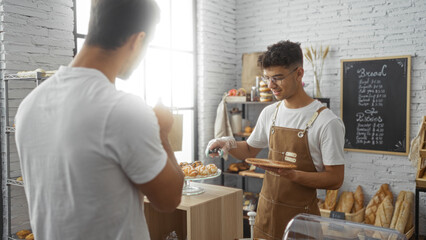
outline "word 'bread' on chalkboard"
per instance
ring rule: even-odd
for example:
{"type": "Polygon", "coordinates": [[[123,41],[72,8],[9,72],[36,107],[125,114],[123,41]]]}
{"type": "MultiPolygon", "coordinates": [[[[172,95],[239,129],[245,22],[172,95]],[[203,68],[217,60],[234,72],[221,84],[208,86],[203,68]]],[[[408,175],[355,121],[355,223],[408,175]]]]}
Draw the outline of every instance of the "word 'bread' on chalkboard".
{"type": "Polygon", "coordinates": [[[411,56],[363,59],[341,60],[341,116],[346,128],[345,139],[345,150],[388,154],[407,155],[409,144],[410,78],[411,68],[411,56]]]}

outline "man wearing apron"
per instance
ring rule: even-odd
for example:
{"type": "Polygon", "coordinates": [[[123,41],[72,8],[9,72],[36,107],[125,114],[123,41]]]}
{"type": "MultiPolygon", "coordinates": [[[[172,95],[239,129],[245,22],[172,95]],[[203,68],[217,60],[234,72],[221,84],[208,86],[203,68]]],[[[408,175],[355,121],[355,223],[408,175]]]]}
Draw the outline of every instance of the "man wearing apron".
{"type": "MultiPolygon", "coordinates": [[[[317,198],[316,189],[338,189],[343,182],[344,174],[344,161],[343,150],[345,129],[342,121],[332,112],[317,101],[308,96],[303,89],[302,80],[304,74],[303,63],[303,54],[299,44],[288,41],[282,41],[268,47],[262,58],[262,65],[264,72],[263,80],[268,84],[278,102],[265,107],[258,119],[255,129],[247,141],[236,142],[233,137],[225,137],[211,140],[207,147],[207,151],[219,148],[225,153],[229,152],[234,157],[241,160],[256,156],[264,148],[269,147],[268,159],[291,162],[297,164],[297,169],[289,170],[261,167],[266,170],[258,205],[255,226],[255,237],[266,239],[282,239],[286,227],[289,221],[299,213],[320,214],[317,204],[317,198]]],[[[216,156],[217,152],[209,155],[216,156]]]]}

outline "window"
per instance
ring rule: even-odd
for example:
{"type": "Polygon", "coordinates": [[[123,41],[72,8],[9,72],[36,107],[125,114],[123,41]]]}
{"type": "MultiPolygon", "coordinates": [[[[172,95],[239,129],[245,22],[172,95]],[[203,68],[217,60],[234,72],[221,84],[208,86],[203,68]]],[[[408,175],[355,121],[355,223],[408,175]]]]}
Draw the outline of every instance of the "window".
{"type": "MultiPolygon", "coordinates": [[[[196,142],[195,121],[196,117],[195,70],[194,28],[194,0],[156,0],[161,10],[161,18],[160,22],[157,26],[155,36],[148,49],[144,59],[129,79],[125,81],[117,79],[116,84],[117,89],[138,95],[144,99],[148,105],[153,106],[159,101],[172,108],[174,113],[183,114],[183,132],[182,151],[174,152],[179,162],[186,161],[190,162],[194,159],[196,148],[196,142]]],[[[84,0],[74,0],[75,12],[75,37],[76,45],[75,54],[79,51],[83,45],[88,29],[88,25],[90,13],[90,1],[84,0]]]]}

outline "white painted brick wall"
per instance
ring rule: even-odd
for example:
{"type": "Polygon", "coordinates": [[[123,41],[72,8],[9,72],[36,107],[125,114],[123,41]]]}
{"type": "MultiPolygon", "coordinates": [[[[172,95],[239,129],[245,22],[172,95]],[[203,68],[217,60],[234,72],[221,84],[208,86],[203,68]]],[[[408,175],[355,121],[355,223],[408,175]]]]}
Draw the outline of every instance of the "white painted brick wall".
{"type": "MultiPolygon", "coordinates": [[[[74,44],[72,0],[1,0],[0,5],[1,29],[4,32],[0,34],[0,44],[1,48],[0,55],[0,68],[3,73],[14,73],[24,70],[33,70],[39,68],[47,70],[52,70],[56,69],[61,65],[66,65],[72,60],[74,44]]],[[[28,208],[23,187],[11,187],[11,222],[12,234],[22,229],[26,229],[30,228],[28,215],[28,208]]],[[[17,108],[21,101],[35,86],[34,82],[14,82],[10,82],[9,95],[9,119],[12,124],[17,108]]],[[[17,153],[13,134],[10,135],[10,174],[11,178],[16,178],[21,175],[19,161],[17,153]]],[[[2,112],[1,116],[2,120],[2,130],[5,123],[3,106],[4,96],[4,89],[1,89],[2,112]]],[[[5,143],[2,137],[2,161],[4,156],[5,143]]],[[[7,229],[6,220],[3,216],[3,223],[4,229],[7,229]]],[[[5,198],[4,186],[2,186],[5,198]]],[[[4,204],[8,201],[4,198],[4,204]]],[[[6,204],[3,209],[7,210],[6,204]]]]}
{"type": "MultiPolygon", "coordinates": [[[[267,0],[203,1],[199,0],[198,5],[198,48],[199,60],[198,65],[199,87],[199,158],[203,160],[203,155],[206,144],[213,136],[213,127],[217,106],[223,92],[231,88],[240,86],[241,68],[241,54],[249,52],[264,51],[267,46],[280,40],[289,40],[301,42],[303,47],[319,44],[330,45],[331,51],[325,63],[323,79],[321,86],[323,95],[331,98],[331,109],[340,116],[340,59],[404,55],[412,55],[411,129],[410,134],[412,139],[417,133],[422,116],[426,114],[426,0],[332,0],[328,1],[310,0],[297,1],[293,0],[267,0]]],[[[362,185],[368,202],[382,183],[389,183],[395,196],[402,190],[409,190],[414,192],[415,186],[414,178],[416,169],[411,164],[406,157],[387,155],[346,152],[345,157],[346,162],[345,181],[342,189],[354,191],[357,185],[362,185]]],[[[421,234],[426,235],[426,195],[422,194],[420,204],[420,218],[421,234]]],[[[312,93],[312,69],[305,63],[305,81],[310,84],[307,88],[308,93],[312,93]]]]}
{"type": "MultiPolygon", "coordinates": [[[[199,0],[197,3],[198,20],[197,18],[198,64],[198,90],[199,94],[198,99],[198,148],[199,154],[198,159],[205,160],[205,148],[209,140],[213,138],[214,132],[214,123],[216,115],[216,110],[224,92],[237,86],[235,80],[237,59],[236,50],[236,0],[220,0],[209,1],[199,0]]],[[[215,164],[220,164],[216,160],[215,164]]]]}

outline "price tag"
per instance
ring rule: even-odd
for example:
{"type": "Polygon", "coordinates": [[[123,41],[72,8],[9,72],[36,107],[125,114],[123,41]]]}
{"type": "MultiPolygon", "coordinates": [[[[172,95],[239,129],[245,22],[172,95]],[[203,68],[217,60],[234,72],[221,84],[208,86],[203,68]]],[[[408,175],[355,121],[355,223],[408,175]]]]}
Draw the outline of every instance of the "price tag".
{"type": "Polygon", "coordinates": [[[343,212],[331,211],[330,214],[330,218],[337,219],[345,220],[345,213],[343,212]]]}

